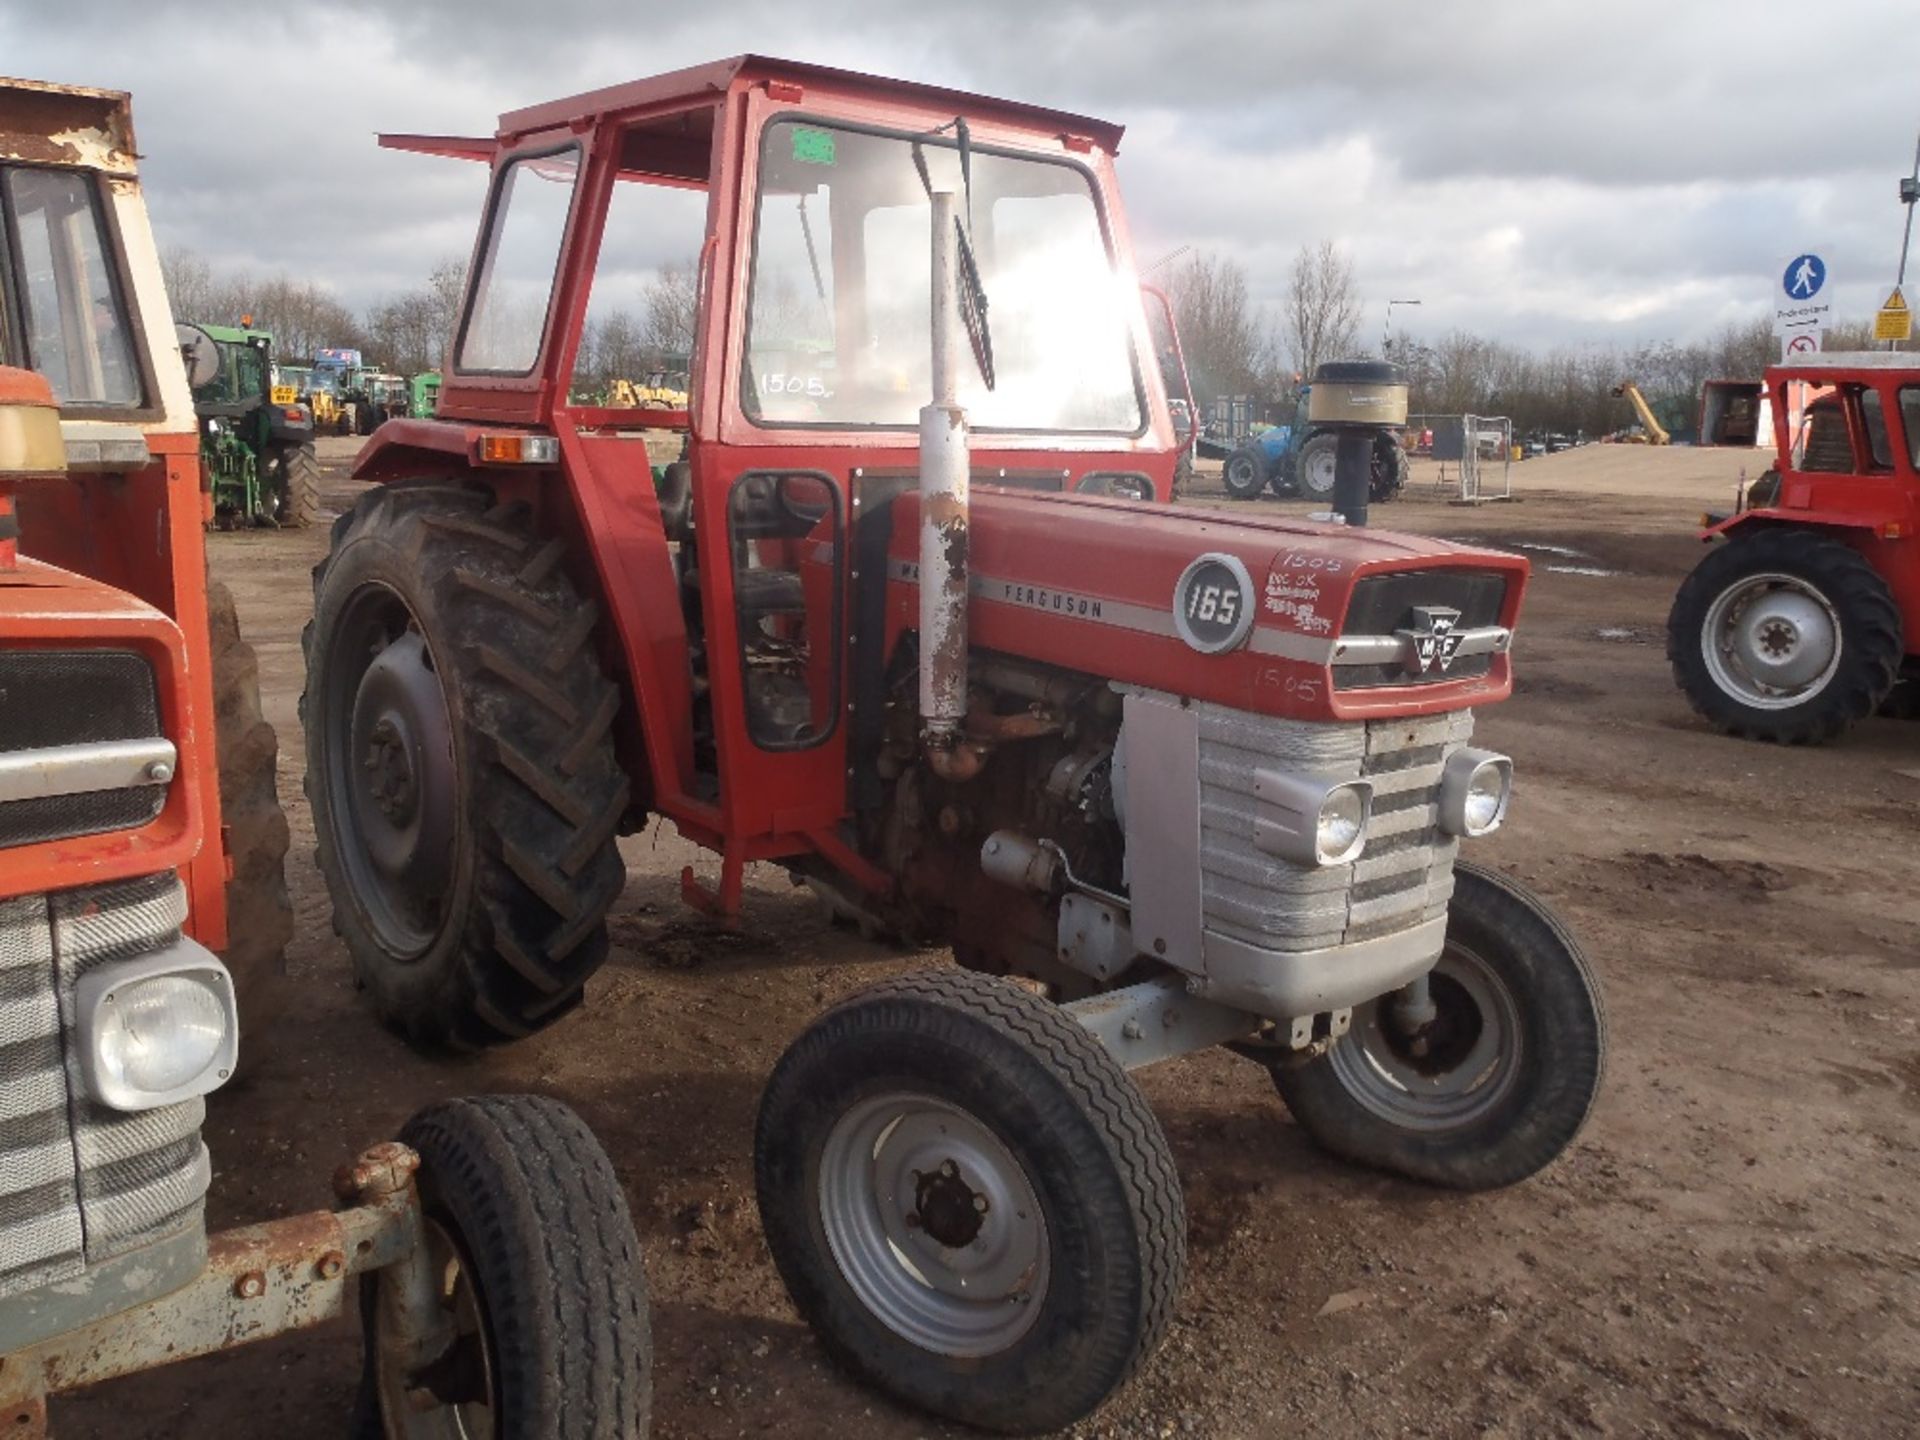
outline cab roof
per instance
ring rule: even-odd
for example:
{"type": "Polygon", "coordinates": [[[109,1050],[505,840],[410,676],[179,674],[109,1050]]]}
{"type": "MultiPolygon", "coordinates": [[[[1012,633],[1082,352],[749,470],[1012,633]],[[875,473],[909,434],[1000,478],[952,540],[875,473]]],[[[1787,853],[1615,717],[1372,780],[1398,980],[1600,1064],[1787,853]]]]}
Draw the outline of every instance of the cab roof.
{"type": "Polygon", "coordinates": [[[127,92],[0,77],[0,159],[34,164],[89,169],[126,176],[136,175],[137,153],[131,119],[130,97],[127,92]]]}
{"type": "Polygon", "coordinates": [[[806,89],[810,84],[879,99],[890,96],[984,118],[993,117],[1022,126],[1052,130],[1092,140],[1110,153],[1116,152],[1125,127],[1086,116],[940,86],[892,79],[824,65],[746,54],[551,101],[502,114],[497,138],[504,140],[604,115],[704,101],[717,102],[738,82],[784,81],[806,89]]]}

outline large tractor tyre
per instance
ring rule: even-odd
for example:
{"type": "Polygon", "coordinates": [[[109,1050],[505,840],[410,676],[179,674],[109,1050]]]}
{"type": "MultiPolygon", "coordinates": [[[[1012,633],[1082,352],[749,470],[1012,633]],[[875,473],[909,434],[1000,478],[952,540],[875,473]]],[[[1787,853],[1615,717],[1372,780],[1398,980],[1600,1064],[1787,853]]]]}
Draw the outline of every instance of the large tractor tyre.
{"type": "Polygon", "coordinates": [[[242,1031],[241,1072],[245,1075],[266,1049],[261,1044],[287,1003],[286,950],[295,929],[284,869],[290,831],[276,789],[277,736],[261,710],[257,661],[252,647],[242,639],[232,595],[224,584],[209,583],[207,592],[220,802],[232,874],[226,885],[229,943],[222,956],[233,978],[242,1031]]]}
{"type": "Polygon", "coordinates": [[[1350,1030],[1323,1055],[1303,1065],[1273,1067],[1274,1083],[1296,1120],[1324,1149],[1354,1162],[1452,1189],[1483,1190],[1512,1185],[1549,1165],[1573,1142],[1592,1110],[1603,1077],[1607,1047],[1606,1022],[1595,979],[1577,944],[1547,908],[1521,886],[1476,865],[1457,862],[1444,951],[1429,980],[1437,1018],[1411,1036],[1393,1021],[1391,995],[1354,1008],[1350,1030]]]}
{"type": "Polygon", "coordinates": [[[1409,473],[1409,462],[1401,442],[1392,435],[1382,435],[1375,438],[1372,452],[1369,497],[1370,503],[1384,503],[1397,497],[1405,487],[1409,473]]]}
{"type": "Polygon", "coordinates": [[[393,1321],[403,1297],[405,1265],[364,1277],[361,1296],[365,1359],[353,1433],[357,1440],[641,1440],[649,1431],[652,1390],[649,1303],[640,1247],[617,1176],[604,1150],[573,1110],[553,1100],[521,1094],[446,1101],[414,1115],[399,1135],[421,1158],[418,1185],[427,1258],[432,1275],[437,1355],[410,1364],[393,1321]]]}
{"type": "Polygon", "coordinates": [[[767,1085],[756,1126],[756,1179],[763,1230],[793,1301],[839,1363],[860,1378],[927,1412],[988,1430],[1027,1434],[1065,1427],[1096,1409],[1153,1350],[1168,1326],[1185,1271],[1185,1219],[1180,1184],[1164,1135],[1141,1094],[1118,1063],[1072,1019],[1016,984],[963,971],[912,974],[859,995],[826,1014],[788,1049],[767,1085]]]}
{"type": "Polygon", "coordinates": [[[270,471],[270,499],[276,524],[283,528],[307,529],[317,523],[320,512],[320,483],[321,473],[314,446],[310,443],[283,448],[276,456],[270,471]]]}
{"type": "Polygon", "coordinates": [[[1682,583],[1668,622],[1668,657],[1678,683],[1699,714],[1730,734],[1791,744],[1824,743],[1874,713],[1895,687],[1904,653],[1900,614],[1885,582],[1861,554],[1830,535],[1790,528],[1765,528],[1714,547],[1682,583]]]}
{"type": "Polygon", "coordinates": [[[531,533],[523,506],[494,503],[483,490],[437,484],[373,489],[335,524],[330,555],[314,570],[314,616],[303,637],[308,679],[300,706],[307,739],[306,789],[337,930],[352,954],[358,978],[381,1017],[421,1048],[468,1050],[525,1037],[571,1009],[608,952],[605,916],[626,878],[614,839],[628,807],[629,784],[615,757],[612,728],[621,700],[594,651],[597,606],[581,596],[563,569],[564,542],[531,533]]]}
{"type": "Polygon", "coordinates": [[[1169,498],[1173,500],[1182,499],[1191,493],[1195,472],[1192,448],[1181,451],[1176,461],[1169,498]]]}
{"type": "Polygon", "coordinates": [[[1297,465],[1297,488],[1304,497],[1317,501],[1331,502],[1336,488],[1338,436],[1326,431],[1310,439],[1301,449],[1297,465]]]}
{"type": "Polygon", "coordinates": [[[1239,500],[1251,500],[1256,498],[1266,489],[1267,475],[1265,459],[1257,447],[1246,445],[1237,448],[1229,454],[1223,466],[1222,476],[1225,489],[1230,497],[1239,500]]]}

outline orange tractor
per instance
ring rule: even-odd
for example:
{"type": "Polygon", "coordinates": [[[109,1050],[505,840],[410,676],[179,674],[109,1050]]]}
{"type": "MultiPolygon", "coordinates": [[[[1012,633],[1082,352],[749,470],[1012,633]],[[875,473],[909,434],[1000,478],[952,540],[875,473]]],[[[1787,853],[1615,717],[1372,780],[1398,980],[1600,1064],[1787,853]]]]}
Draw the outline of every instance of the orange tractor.
{"type": "MultiPolygon", "coordinates": [[[[1336,1154],[1444,1186],[1508,1185],[1552,1162],[1580,1131],[1600,1085],[1606,1031],[1580,950],[1539,900],[1458,853],[1506,817],[1512,762],[1470,743],[1474,708],[1507,698],[1524,559],[1348,525],[1166,506],[1182,445],[1138,283],[1115,171],[1119,126],[1036,106],[749,56],[513,111],[489,137],[384,136],[388,146],[485,162],[492,180],[436,418],[389,420],[356,462],[371,487],[336,526],[306,637],[307,788],[338,929],[381,1016],[423,1046],[466,1049],[516,1040],[567,1015],[609,950],[606,917],[626,878],[616,839],[660,815],[716,856],[717,882],[683,876],[686,899],[726,923],[740,917],[745,866],[773,862],[860,926],[951,946],[958,962],[857,995],[801,1034],[768,1083],[757,1132],[758,1209],[795,1304],[854,1372],[931,1411],[1000,1430],[1048,1430],[1084,1416],[1133,1371],[1170,1324],[1186,1261],[1181,1187],[1163,1132],[1128,1070],[1223,1043],[1265,1065],[1300,1124],[1336,1154]],[[699,255],[691,383],[686,408],[571,404],[583,336],[618,309],[635,253],[699,255]],[[647,432],[682,431],[687,458],[652,473],[647,432]]],[[[1358,521],[1379,416],[1404,413],[1405,387],[1353,374],[1336,461],[1335,506],[1358,521]]]]}
{"type": "Polygon", "coordinates": [[[610,1164],[570,1110],[533,1096],[456,1101],[429,1108],[334,1177],[339,1208],[208,1235],[204,1215],[213,1162],[201,1137],[208,1096],[236,1074],[244,1015],[250,1035],[272,1023],[292,921],[282,869],[289,834],[275,794],[275,732],[261,719],[255,667],[224,588],[207,583],[204,525],[211,513],[196,417],[139,185],[128,97],[116,92],[0,81],[0,1235],[0,1431],[13,1438],[45,1435],[50,1394],[361,1311],[368,1339],[358,1418],[363,1435],[639,1436],[649,1405],[645,1297],[631,1224],[610,1164]]]}
{"type": "Polygon", "coordinates": [[[1820,743],[1834,738],[1884,707],[1910,712],[1920,675],[1920,410],[1920,369],[1909,352],[1830,352],[1766,370],[1778,459],[1744,494],[1735,513],[1710,518],[1702,539],[1716,542],[1680,587],[1669,618],[1668,653],[1676,679],[1697,711],[1728,733],[1784,743],[1820,743]]]}

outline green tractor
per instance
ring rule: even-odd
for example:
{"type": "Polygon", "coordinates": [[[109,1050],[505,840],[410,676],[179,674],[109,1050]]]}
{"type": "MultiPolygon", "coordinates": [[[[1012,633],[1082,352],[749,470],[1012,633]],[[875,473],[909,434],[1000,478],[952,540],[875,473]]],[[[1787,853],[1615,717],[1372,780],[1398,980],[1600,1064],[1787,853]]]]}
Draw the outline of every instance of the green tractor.
{"type": "Polygon", "coordinates": [[[271,333],[249,328],[183,324],[177,327],[200,428],[202,457],[210,477],[216,522],[225,530],[243,525],[306,528],[319,516],[319,468],[315,452],[313,415],[292,385],[275,385],[271,333]]]}

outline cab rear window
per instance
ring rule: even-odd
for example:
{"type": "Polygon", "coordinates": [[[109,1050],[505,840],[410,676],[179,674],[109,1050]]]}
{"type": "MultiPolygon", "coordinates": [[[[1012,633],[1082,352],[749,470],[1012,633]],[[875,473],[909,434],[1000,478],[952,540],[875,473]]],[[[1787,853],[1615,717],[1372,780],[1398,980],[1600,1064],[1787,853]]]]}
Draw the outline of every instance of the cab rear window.
{"type": "Polygon", "coordinates": [[[145,398],[131,330],[95,178],[73,171],[11,166],[0,170],[0,340],[6,361],[41,372],[63,408],[133,409],[145,398]]]}

